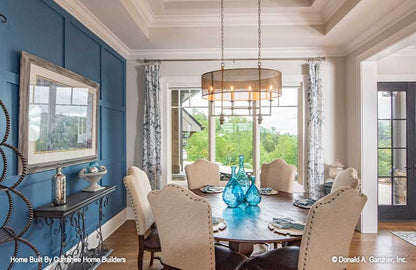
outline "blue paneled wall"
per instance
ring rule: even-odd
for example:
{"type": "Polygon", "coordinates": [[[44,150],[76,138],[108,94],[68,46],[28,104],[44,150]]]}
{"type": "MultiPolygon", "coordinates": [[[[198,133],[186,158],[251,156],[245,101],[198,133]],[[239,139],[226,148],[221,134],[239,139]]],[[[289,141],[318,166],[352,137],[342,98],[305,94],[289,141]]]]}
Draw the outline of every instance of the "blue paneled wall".
{"type": "MultiPolygon", "coordinates": [[[[101,182],[105,185],[116,185],[117,189],[110,201],[109,207],[105,211],[105,222],[125,208],[125,193],[122,183],[122,179],[125,174],[126,159],[125,146],[125,59],[117,53],[51,0],[0,0],[0,12],[8,18],[7,24],[0,24],[0,98],[8,108],[12,119],[12,131],[8,142],[17,146],[19,133],[18,128],[20,55],[23,50],[71,70],[99,83],[100,87],[99,163],[105,165],[109,172],[101,182]]],[[[18,189],[26,195],[35,208],[51,202],[51,181],[54,171],[46,171],[28,175],[18,189]]],[[[57,222],[51,228],[35,221],[24,237],[37,246],[42,256],[55,256],[59,250],[59,236],[53,233],[57,226],[57,222]]],[[[67,183],[68,193],[76,192],[87,186],[86,182],[78,178],[77,174],[86,164],[64,168],[64,172],[67,176],[67,183]]],[[[27,208],[16,198],[12,225],[21,229],[28,217],[27,208]]],[[[14,248],[14,243],[0,244],[0,269],[6,269],[14,248]]],[[[89,208],[86,215],[86,225],[89,234],[94,231],[98,221],[97,206],[93,203],[89,208]]],[[[17,168],[16,158],[11,152],[7,152],[9,166],[6,184],[12,183],[16,180],[17,168]]],[[[0,225],[4,220],[4,215],[8,208],[7,198],[4,194],[0,194],[0,225]]],[[[22,244],[18,256],[28,256],[34,254],[22,244]]],[[[12,269],[34,269],[35,265],[18,264],[12,269]]],[[[4,130],[4,116],[0,114],[0,135],[4,130]]],[[[75,243],[75,234],[72,230],[70,234],[71,241],[70,246],[75,243]]]]}

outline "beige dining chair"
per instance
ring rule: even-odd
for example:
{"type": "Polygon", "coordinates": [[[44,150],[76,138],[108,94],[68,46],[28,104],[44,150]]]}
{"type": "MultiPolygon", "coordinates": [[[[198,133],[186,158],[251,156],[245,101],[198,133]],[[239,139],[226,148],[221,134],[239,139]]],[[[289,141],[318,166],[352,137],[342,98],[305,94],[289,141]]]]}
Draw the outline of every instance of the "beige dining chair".
{"type": "Polygon", "coordinates": [[[315,203],[310,210],[308,216],[300,247],[286,247],[270,251],[251,259],[248,265],[248,270],[267,270],[280,269],[293,270],[297,269],[318,270],[335,270],[346,269],[346,263],[336,263],[332,262],[332,256],[341,256],[348,257],[351,240],[361,212],[367,200],[367,196],[358,192],[354,189],[350,187],[341,187],[315,203]]]}
{"type": "Polygon", "coordinates": [[[206,199],[196,195],[192,192],[178,185],[170,184],[160,191],[152,191],[148,196],[158,229],[161,243],[161,259],[164,269],[201,270],[228,270],[241,269],[249,259],[222,246],[214,246],[214,242],[212,216],[212,212],[210,204],[206,199]]]}
{"type": "Polygon", "coordinates": [[[357,190],[357,192],[360,188],[360,180],[357,175],[357,171],[353,168],[349,168],[341,172],[336,176],[332,186],[331,191],[332,192],[343,186],[347,186],[357,190]]]}
{"type": "Polygon", "coordinates": [[[261,169],[261,173],[260,177],[261,183],[261,187],[270,187],[278,191],[286,192],[291,193],[293,192],[293,188],[294,180],[296,175],[297,167],[289,164],[285,160],[281,159],[276,159],[271,162],[262,164],[261,169]]]}
{"type": "Polygon", "coordinates": [[[219,168],[218,164],[204,159],[199,159],[193,163],[185,166],[185,171],[189,190],[198,189],[206,185],[210,185],[219,186],[220,177],[219,168]]]}
{"type": "Polygon", "coordinates": [[[155,222],[147,196],[151,191],[150,183],[145,172],[136,167],[132,166],[128,168],[128,174],[124,177],[123,181],[127,191],[128,198],[129,198],[134,212],[135,218],[136,228],[138,236],[138,269],[143,270],[143,257],[145,249],[151,253],[150,265],[153,265],[154,255],[155,252],[160,252],[160,243],[157,229],[154,224],[155,222]]]}

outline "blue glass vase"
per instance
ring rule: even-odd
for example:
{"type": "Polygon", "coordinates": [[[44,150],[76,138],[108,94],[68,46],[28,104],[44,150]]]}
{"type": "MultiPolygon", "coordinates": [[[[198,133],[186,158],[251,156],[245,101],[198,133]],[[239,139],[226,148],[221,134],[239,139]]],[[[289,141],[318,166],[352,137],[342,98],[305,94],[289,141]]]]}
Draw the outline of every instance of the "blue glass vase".
{"type": "Polygon", "coordinates": [[[222,196],[223,200],[228,206],[232,208],[237,207],[242,203],[244,202],[244,193],[240,185],[237,180],[236,175],[236,167],[232,165],[231,170],[232,168],[232,173],[231,177],[229,181],[225,187],[222,196]]]}
{"type": "Polygon", "coordinates": [[[252,183],[248,190],[246,194],[246,200],[249,206],[256,206],[260,203],[261,199],[261,195],[258,189],[255,184],[255,178],[256,177],[252,176],[252,183]]]}
{"type": "Polygon", "coordinates": [[[246,194],[250,186],[250,182],[248,177],[245,171],[244,166],[244,155],[240,155],[239,158],[239,169],[237,175],[237,179],[244,193],[245,194],[246,194]]]}

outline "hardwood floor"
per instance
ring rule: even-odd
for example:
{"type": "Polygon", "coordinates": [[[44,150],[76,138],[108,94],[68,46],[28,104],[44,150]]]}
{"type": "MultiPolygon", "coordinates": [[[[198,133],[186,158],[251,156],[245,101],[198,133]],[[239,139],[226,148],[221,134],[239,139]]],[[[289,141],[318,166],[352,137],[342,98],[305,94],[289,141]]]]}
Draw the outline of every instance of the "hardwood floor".
{"type": "MultiPolygon", "coordinates": [[[[406,257],[407,263],[401,264],[389,264],[369,263],[349,264],[348,270],[366,270],[403,269],[416,269],[416,247],[406,242],[391,234],[390,231],[412,231],[416,230],[416,222],[379,222],[379,233],[375,234],[365,234],[355,233],[352,242],[350,252],[350,257],[357,256],[364,256],[368,262],[370,256],[379,257],[406,257]]],[[[127,263],[117,264],[108,263],[101,266],[97,269],[104,270],[132,270],[137,269],[137,237],[134,221],[128,221],[105,241],[108,246],[114,249],[112,256],[123,257],[127,259],[127,263]]],[[[157,259],[152,267],[148,267],[150,257],[148,252],[145,252],[144,269],[151,270],[158,270],[163,268],[157,259]]]]}

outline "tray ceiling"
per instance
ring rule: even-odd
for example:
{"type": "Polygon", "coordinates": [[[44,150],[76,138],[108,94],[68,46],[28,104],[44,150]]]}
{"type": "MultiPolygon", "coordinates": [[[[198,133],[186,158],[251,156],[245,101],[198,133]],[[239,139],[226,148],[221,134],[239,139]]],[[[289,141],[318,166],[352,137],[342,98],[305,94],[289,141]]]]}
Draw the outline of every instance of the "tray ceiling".
{"type": "MultiPolygon", "coordinates": [[[[54,0],[127,58],[147,58],[180,55],[210,56],[218,54],[220,17],[219,0],[54,0]]],[[[345,55],[364,43],[370,38],[407,15],[416,10],[416,0],[389,0],[380,5],[380,0],[262,0],[262,38],[265,56],[275,56],[286,55],[290,57],[302,55],[345,55]]],[[[243,54],[248,57],[254,56],[257,43],[257,0],[225,0],[225,46],[231,58],[243,54]]]]}

